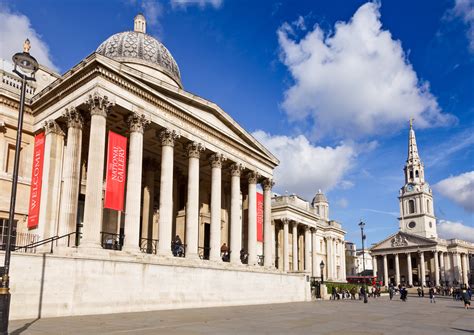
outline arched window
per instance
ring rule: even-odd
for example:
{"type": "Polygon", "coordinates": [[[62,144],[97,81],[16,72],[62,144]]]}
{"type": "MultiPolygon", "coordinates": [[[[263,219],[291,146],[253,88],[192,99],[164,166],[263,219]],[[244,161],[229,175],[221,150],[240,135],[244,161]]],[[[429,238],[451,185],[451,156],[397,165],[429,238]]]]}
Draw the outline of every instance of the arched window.
{"type": "Polygon", "coordinates": [[[430,213],[430,201],[431,200],[427,199],[427,212],[430,213]]]}
{"type": "Polygon", "coordinates": [[[410,171],[409,173],[410,179],[413,179],[413,171],[410,171]]]}
{"type": "Polygon", "coordinates": [[[409,214],[415,213],[415,204],[414,200],[409,200],[408,204],[409,210],[409,214]]]}
{"type": "Polygon", "coordinates": [[[320,213],[320,209],[319,206],[316,206],[316,212],[319,216],[320,213]]]}
{"type": "Polygon", "coordinates": [[[415,172],[415,175],[418,179],[419,175],[419,171],[417,169],[415,172]]]}

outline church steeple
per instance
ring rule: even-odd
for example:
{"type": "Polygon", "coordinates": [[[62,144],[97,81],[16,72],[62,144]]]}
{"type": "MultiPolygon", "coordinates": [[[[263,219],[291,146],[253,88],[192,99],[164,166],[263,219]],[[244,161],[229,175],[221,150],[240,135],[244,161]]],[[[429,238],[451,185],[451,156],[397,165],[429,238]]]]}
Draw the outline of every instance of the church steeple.
{"type": "Polygon", "coordinates": [[[413,118],[411,118],[410,121],[409,139],[408,144],[408,155],[405,166],[404,170],[405,174],[405,183],[421,184],[424,183],[424,168],[418,153],[415,132],[413,128],[413,118]]]}

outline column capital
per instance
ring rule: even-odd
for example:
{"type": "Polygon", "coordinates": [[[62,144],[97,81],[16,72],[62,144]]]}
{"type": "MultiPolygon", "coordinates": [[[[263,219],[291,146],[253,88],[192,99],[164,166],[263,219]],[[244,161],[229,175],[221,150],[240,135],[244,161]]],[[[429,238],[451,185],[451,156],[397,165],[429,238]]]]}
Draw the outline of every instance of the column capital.
{"type": "Polygon", "coordinates": [[[175,141],[175,140],[179,138],[180,136],[181,135],[177,134],[175,130],[165,129],[159,133],[159,136],[161,141],[161,145],[164,146],[169,146],[174,147],[175,141]]]}
{"type": "Polygon", "coordinates": [[[273,186],[275,184],[273,180],[269,178],[267,178],[263,180],[261,184],[264,191],[271,191],[273,186]]]}
{"type": "Polygon", "coordinates": [[[200,157],[201,152],[205,150],[204,146],[201,143],[197,142],[192,142],[188,144],[187,143],[186,150],[188,158],[195,158],[199,159],[200,157]]]}
{"type": "Polygon", "coordinates": [[[290,223],[290,219],[286,218],[281,218],[281,222],[285,225],[288,225],[290,223]]]}
{"type": "Polygon", "coordinates": [[[234,176],[240,177],[241,175],[241,173],[244,168],[242,164],[238,163],[235,163],[231,165],[231,175],[234,176]]]}
{"type": "Polygon", "coordinates": [[[130,130],[130,132],[138,132],[142,134],[143,134],[144,130],[150,123],[150,122],[145,116],[145,115],[137,113],[138,112],[131,112],[126,118],[126,122],[130,130]]]}
{"type": "Polygon", "coordinates": [[[44,122],[44,127],[46,135],[47,134],[53,133],[58,135],[63,136],[65,135],[63,131],[59,125],[55,120],[48,120],[44,122]]]}
{"type": "Polygon", "coordinates": [[[65,112],[63,115],[67,120],[68,128],[73,128],[82,129],[82,128],[84,121],[82,115],[79,110],[76,109],[76,107],[68,107],[70,108],[66,108],[65,112]]]}
{"type": "Polygon", "coordinates": [[[212,168],[217,168],[221,169],[222,168],[222,164],[227,158],[222,154],[219,153],[215,153],[210,156],[209,161],[212,168]]]}
{"type": "Polygon", "coordinates": [[[252,171],[248,173],[247,176],[249,184],[256,184],[259,177],[260,177],[259,173],[255,171],[252,171]]]}
{"type": "Polygon", "coordinates": [[[116,103],[110,102],[108,97],[104,95],[104,96],[97,92],[92,93],[94,94],[90,94],[86,102],[90,109],[90,114],[93,115],[97,115],[105,117],[107,117],[107,116],[111,109],[115,104],[116,103]]]}
{"type": "Polygon", "coordinates": [[[305,232],[310,231],[310,227],[306,225],[303,225],[303,228],[305,232]]]}
{"type": "Polygon", "coordinates": [[[315,234],[317,232],[317,228],[313,227],[310,228],[312,233],[315,234]]]}

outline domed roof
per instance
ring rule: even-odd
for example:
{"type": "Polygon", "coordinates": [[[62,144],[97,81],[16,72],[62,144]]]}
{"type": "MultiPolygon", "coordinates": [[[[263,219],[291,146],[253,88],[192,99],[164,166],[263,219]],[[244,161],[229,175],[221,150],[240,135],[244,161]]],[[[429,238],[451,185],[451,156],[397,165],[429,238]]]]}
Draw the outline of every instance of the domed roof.
{"type": "Polygon", "coordinates": [[[328,201],[324,194],[323,194],[320,189],[313,199],[312,204],[318,203],[321,202],[325,202],[327,203],[328,201]]]}
{"type": "Polygon", "coordinates": [[[166,47],[156,39],[146,33],[146,22],[143,15],[139,14],[135,17],[134,24],[134,31],[128,31],[115,34],[111,36],[106,40],[97,48],[96,52],[102,55],[116,60],[120,62],[142,64],[153,68],[164,73],[170,77],[182,88],[180,73],[178,65],[166,47]]]}

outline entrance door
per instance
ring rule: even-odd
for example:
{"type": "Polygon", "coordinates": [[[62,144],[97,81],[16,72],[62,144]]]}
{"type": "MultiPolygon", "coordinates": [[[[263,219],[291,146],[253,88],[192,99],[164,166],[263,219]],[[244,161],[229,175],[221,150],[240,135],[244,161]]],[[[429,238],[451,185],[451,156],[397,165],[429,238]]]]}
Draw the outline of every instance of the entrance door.
{"type": "Polygon", "coordinates": [[[205,223],[204,228],[204,248],[203,259],[209,260],[210,246],[210,225],[209,223],[205,223]]]}

